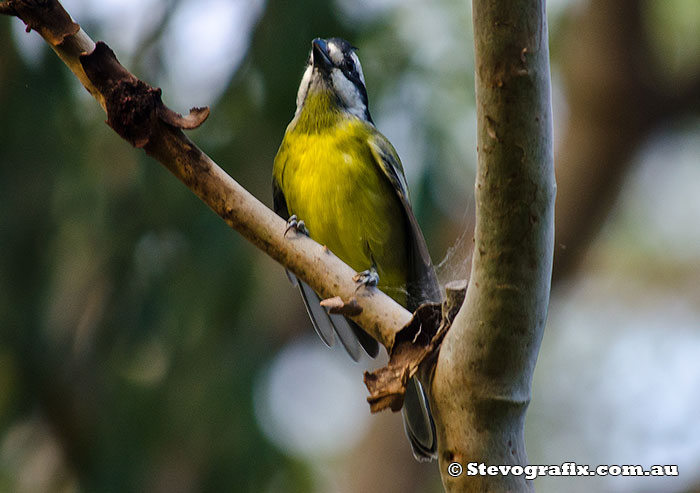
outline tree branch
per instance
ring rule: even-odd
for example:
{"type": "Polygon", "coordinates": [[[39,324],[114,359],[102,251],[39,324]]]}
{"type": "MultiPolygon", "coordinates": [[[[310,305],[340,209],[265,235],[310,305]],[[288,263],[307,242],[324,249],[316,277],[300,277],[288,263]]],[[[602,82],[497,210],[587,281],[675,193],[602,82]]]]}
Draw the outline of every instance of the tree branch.
{"type": "Polygon", "coordinates": [[[356,272],[322,246],[303,235],[285,235],[286,223],[243,188],[185,136],[181,129],[193,128],[202,123],[208,114],[208,109],[193,109],[188,116],[182,117],[163,105],[160,99],[160,91],[139,80],[120,65],[113,53],[104,43],[96,44],[70,17],[57,0],[10,0],[0,4],[0,13],[15,15],[24,21],[28,29],[39,33],[107,112],[108,122],[121,136],[137,147],[141,147],[169,170],[215,212],[248,240],[310,285],[323,297],[339,296],[345,300],[355,297],[362,311],[352,318],[388,349],[393,346],[395,334],[411,320],[411,314],[392,299],[377,289],[358,288],[352,279],[356,272]]]}
{"type": "Polygon", "coordinates": [[[544,0],[473,0],[473,19],[475,38],[476,82],[479,157],[477,174],[475,247],[471,277],[465,301],[442,345],[431,386],[438,436],[440,469],[447,491],[520,491],[532,489],[532,484],[523,477],[510,475],[453,477],[448,474],[448,464],[459,461],[466,469],[468,463],[526,465],[523,429],[525,414],[531,395],[530,385],[547,315],[553,254],[555,185],[553,164],[548,39],[544,0]]]}

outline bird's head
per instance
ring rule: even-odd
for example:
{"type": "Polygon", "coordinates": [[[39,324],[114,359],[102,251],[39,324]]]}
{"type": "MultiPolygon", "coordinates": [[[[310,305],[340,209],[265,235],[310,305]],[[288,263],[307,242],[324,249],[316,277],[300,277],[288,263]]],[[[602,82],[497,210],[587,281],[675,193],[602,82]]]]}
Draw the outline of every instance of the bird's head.
{"type": "Polygon", "coordinates": [[[344,39],[338,38],[325,39],[317,38],[312,41],[312,47],[298,91],[296,116],[300,114],[308,101],[316,96],[331,96],[331,104],[337,105],[337,109],[348,113],[364,120],[372,122],[368,107],[368,100],[362,68],[354,47],[344,39]]]}

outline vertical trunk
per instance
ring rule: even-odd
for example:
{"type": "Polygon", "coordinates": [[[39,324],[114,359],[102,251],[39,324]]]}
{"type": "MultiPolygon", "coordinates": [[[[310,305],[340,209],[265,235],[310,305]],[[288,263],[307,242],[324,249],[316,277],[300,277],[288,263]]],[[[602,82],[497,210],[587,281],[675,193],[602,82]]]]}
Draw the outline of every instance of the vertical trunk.
{"type": "Polygon", "coordinates": [[[478,133],[478,168],[476,186],[476,228],[472,272],[465,301],[441,348],[431,389],[439,440],[439,459],[443,483],[447,491],[520,491],[532,489],[532,483],[522,475],[469,475],[469,463],[527,465],[523,428],[531,391],[531,381],[546,319],[550,288],[554,235],[554,179],[548,38],[544,0],[473,0],[473,17],[475,38],[478,133]],[[463,466],[461,475],[454,477],[447,468],[454,461],[463,466]]]}

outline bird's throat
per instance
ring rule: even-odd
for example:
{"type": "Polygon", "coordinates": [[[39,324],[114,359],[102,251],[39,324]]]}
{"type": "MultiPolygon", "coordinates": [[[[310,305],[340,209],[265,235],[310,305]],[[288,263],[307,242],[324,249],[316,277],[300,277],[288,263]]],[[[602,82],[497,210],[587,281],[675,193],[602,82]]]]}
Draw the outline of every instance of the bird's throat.
{"type": "Polygon", "coordinates": [[[350,116],[340,108],[337,96],[330,90],[313,91],[308,94],[299,113],[292,122],[295,131],[305,133],[319,133],[335,126],[343,120],[347,119],[350,116]]]}

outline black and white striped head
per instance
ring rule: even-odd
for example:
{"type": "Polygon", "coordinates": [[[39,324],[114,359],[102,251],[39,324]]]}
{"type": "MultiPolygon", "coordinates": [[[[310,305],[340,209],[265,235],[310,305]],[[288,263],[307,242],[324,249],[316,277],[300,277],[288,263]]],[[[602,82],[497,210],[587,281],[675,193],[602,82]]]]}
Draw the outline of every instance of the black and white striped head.
{"type": "Polygon", "coordinates": [[[325,91],[330,90],[335,94],[339,107],[357,117],[372,122],[368,107],[368,100],[362,68],[354,47],[346,40],[339,38],[330,38],[326,40],[319,38],[312,40],[312,47],[297,95],[297,115],[299,114],[307,96],[315,91],[325,91]]]}

